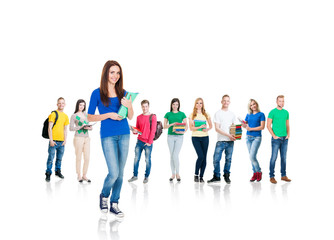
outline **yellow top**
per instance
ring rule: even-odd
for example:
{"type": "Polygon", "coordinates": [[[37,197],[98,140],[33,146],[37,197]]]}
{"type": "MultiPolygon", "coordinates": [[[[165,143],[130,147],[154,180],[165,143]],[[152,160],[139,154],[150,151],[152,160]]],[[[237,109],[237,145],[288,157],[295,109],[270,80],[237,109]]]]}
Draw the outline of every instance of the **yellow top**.
{"type": "MultiPolygon", "coordinates": [[[[200,113],[193,119],[192,120],[192,115],[191,113],[189,117],[190,121],[193,121],[193,125],[195,126],[195,124],[193,120],[199,120],[206,121],[207,128],[209,127],[208,122],[208,120],[210,117],[210,116],[207,112],[208,117],[209,118],[207,120],[206,117],[201,113],[200,113]]],[[[192,131],[192,136],[195,137],[204,137],[208,136],[208,132],[207,132],[196,130],[197,131],[192,131]]]]}
{"type": "MultiPolygon", "coordinates": [[[[69,125],[69,119],[67,115],[65,113],[57,111],[58,115],[58,119],[56,125],[53,127],[52,132],[52,136],[54,141],[64,141],[64,127],[67,125],[69,125]]],[[[55,122],[56,115],[53,111],[49,116],[49,122],[55,122]]]]}

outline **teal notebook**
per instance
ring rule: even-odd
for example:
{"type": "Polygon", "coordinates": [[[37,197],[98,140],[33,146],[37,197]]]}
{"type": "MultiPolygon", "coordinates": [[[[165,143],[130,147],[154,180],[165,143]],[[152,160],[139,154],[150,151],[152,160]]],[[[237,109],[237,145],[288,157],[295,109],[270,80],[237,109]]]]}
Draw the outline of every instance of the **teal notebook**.
{"type": "MultiPolygon", "coordinates": [[[[123,119],[127,117],[128,115],[128,108],[122,105],[121,106],[118,112],[118,113],[123,119]]],[[[137,93],[127,92],[125,96],[126,99],[130,99],[130,95],[131,97],[131,101],[133,102],[139,93],[137,93]]]]}
{"type": "MultiPolygon", "coordinates": [[[[194,120],[195,127],[198,127],[205,124],[206,125],[207,124],[206,121],[200,120],[194,120]]],[[[203,131],[203,128],[199,128],[201,129],[198,129],[198,131],[203,131]]]]}

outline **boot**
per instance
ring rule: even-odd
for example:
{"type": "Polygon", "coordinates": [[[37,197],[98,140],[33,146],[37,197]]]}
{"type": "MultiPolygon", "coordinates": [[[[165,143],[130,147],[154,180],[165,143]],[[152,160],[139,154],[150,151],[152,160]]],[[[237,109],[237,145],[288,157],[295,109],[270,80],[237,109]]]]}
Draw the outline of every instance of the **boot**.
{"type": "Polygon", "coordinates": [[[230,184],[231,182],[230,177],[229,179],[230,175],[229,173],[226,173],[222,176],[224,176],[224,179],[227,184],[230,184]]]}
{"type": "Polygon", "coordinates": [[[50,178],[51,174],[49,173],[45,173],[46,177],[46,179],[45,177],[46,182],[50,182],[50,178]]]}
{"type": "Polygon", "coordinates": [[[257,181],[258,173],[257,171],[256,174],[255,172],[250,180],[250,182],[254,182],[256,179],[257,181]]]}

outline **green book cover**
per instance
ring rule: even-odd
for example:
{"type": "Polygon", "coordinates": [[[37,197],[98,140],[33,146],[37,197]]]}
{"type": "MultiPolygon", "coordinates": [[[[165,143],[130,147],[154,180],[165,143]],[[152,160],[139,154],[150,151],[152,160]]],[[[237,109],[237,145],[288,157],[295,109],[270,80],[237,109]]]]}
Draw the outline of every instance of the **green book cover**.
{"type": "MultiPolygon", "coordinates": [[[[207,124],[206,121],[195,121],[197,120],[194,121],[195,127],[198,127],[202,125],[207,124]]],[[[203,131],[203,128],[199,128],[201,129],[198,129],[198,131],[203,131]]]]}
{"type": "MultiPolygon", "coordinates": [[[[127,117],[128,115],[128,108],[122,105],[121,106],[118,112],[118,113],[123,119],[127,117]]],[[[130,95],[131,97],[131,101],[133,102],[139,93],[137,93],[127,92],[126,96],[125,97],[126,99],[130,99],[130,95]]]]}

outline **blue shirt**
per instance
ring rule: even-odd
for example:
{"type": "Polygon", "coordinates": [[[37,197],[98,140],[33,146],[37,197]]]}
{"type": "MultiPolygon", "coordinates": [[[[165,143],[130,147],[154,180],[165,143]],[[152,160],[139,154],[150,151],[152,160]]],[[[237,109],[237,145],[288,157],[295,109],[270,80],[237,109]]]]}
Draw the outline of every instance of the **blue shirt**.
{"type": "MultiPolygon", "coordinates": [[[[265,115],[261,112],[259,112],[255,114],[247,114],[245,121],[248,122],[248,126],[251,128],[253,128],[261,126],[261,121],[265,121],[265,115]]],[[[262,136],[261,130],[257,131],[247,131],[247,135],[254,136],[254,137],[258,136],[262,136]]]]}
{"type": "MultiPolygon", "coordinates": [[[[104,106],[101,100],[100,92],[100,88],[93,90],[91,96],[88,110],[88,114],[95,115],[96,108],[98,108],[99,112],[99,114],[103,114],[113,112],[117,113],[121,105],[118,98],[117,97],[109,98],[110,100],[109,105],[108,107],[104,106]]],[[[118,135],[130,134],[129,126],[126,118],[119,121],[108,118],[102,121],[101,122],[100,134],[101,138],[118,135]]],[[[125,93],[126,95],[126,90],[125,93]]]]}

